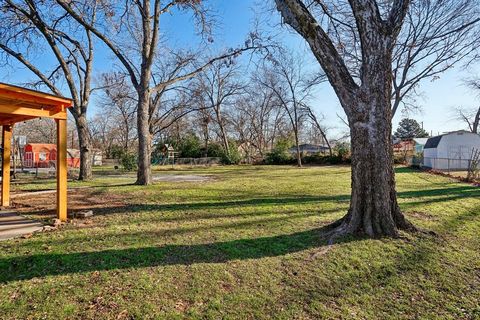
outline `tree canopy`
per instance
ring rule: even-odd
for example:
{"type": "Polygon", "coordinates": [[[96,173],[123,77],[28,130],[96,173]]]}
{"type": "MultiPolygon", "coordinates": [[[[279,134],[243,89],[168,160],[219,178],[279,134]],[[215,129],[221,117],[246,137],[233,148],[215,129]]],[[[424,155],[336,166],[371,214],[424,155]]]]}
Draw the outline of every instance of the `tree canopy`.
{"type": "Polygon", "coordinates": [[[416,138],[424,138],[430,136],[415,119],[405,118],[399,122],[399,126],[394,134],[394,138],[404,140],[416,138]]]}

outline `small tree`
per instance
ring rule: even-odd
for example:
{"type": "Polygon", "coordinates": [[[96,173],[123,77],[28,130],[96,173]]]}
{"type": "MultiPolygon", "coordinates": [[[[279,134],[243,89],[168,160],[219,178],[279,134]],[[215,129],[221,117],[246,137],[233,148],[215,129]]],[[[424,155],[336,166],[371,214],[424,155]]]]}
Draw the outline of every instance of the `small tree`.
{"type": "Polygon", "coordinates": [[[415,119],[414,119],[405,118],[400,121],[399,126],[394,134],[394,137],[403,140],[411,139],[416,138],[425,138],[429,136],[428,132],[425,131],[415,119]]]}
{"type": "Polygon", "coordinates": [[[275,146],[271,151],[272,152],[267,153],[265,161],[268,164],[286,164],[291,162],[292,158],[289,152],[290,147],[292,143],[291,139],[284,138],[280,138],[277,142],[275,146]]]}

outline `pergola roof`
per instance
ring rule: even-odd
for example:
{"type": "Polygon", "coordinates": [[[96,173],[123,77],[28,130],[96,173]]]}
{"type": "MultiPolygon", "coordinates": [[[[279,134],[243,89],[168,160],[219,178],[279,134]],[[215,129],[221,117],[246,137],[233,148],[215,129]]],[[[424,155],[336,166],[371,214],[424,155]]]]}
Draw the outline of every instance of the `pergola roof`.
{"type": "Polygon", "coordinates": [[[58,119],[66,119],[67,115],[65,109],[72,106],[72,100],[67,98],[50,94],[3,83],[0,82],[0,125],[10,125],[15,123],[40,117],[58,119]]]}
{"type": "Polygon", "coordinates": [[[50,118],[55,119],[57,127],[57,158],[56,162],[57,176],[57,217],[63,221],[67,219],[67,123],[67,108],[72,106],[72,100],[62,97],[3,83],[0,83],[0,126],[2,126],[2,175],[1,206],[10,206],[10,176],[11,146],[13,127],[15,123],[37,118],[50,118]]]}

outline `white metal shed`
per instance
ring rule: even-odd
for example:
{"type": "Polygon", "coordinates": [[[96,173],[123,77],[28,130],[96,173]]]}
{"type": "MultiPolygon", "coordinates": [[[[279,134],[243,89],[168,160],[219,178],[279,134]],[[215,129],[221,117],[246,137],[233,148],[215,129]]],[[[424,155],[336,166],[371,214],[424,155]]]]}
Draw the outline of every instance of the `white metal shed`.
{"type": "Polygon", "coordinates": [[[473,150],[476,149],[480,150],[480,135],[466,131],[456,131],[430,138],[429,138],[424,148],[424,166],[434,169],[441,170],[464,170],[468,169],[473,150]]]}

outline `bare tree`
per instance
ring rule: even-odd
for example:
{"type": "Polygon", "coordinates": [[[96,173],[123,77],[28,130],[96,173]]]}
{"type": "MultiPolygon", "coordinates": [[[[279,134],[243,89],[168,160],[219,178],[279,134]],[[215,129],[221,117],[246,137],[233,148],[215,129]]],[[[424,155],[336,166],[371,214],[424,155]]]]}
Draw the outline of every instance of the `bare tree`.
{"type": "Polygon", "coordinates": [[[282,129],[280,125],[284,119],[285,111],[280,105],[274,92],[256,80],[258,71],[254,69],[248,86],[247,84],[245,94],[236,99],[235,106],[230,114],[230,118],[237,133],[240,139],[244,145],[248,145],[248,152],[251,157],[259,158],[263,158],[265,154],[272,146],[274,142],[276,134],[282,129]]]}
{"type": "Polygon", "coordinates": [[[414,226],[406,220],[397,203],[391,143],[391,131],[392,109],[391,97],[392,87],[392,57],[396,42],[409,8],[410,0],[398,0],[386,1],[361,0],[337,1],[349,8],[350,19],[339,20],[318,10],[324,1],[275,0],[277,9],[281,14],[285,23],[289,25],[306,40],[313,54],[325,72],[347,116],[351,134],[352,152],[352,195],[349,211],[345,217],[334,224],[335,228],[332,232],[332,239],[338,236],[362,233],[373,237],[380,236],[398,236],[398,229],[414,230],[414,226]],[[356,22],[350,26],[358,35],[356,47],[360,50],[351,57],[356,63],[347,64],[347,60],[343,58],[334,36],[325,27],[329,24],[332,28],[352,19],[356,22]]]}
{"type": "Polygon", "coordinates": [[[295,140],[297,164],[300,168],[302,165],[301,155],[299,138],[300,136],[300,128],[305,117],[308,104],[315,86],[325,80],[323,76],[320,72],[314,73],[304,71],[305,60],[298,56],[289,55],[285,50],[276,56],[271,55],[267,60],[270,64],[264,70],[264,75],[257,80],[271,90],[275,95],[279,103],[284,109],[290,121],[293,131],[295,140]]]}
{"type": "Polygon", "coordinates": [[[27,139],[27,143],[52,143],[52,144],[56,142],[56,126],[54,121],[50,119],[44,118],[37,118],[26,122],[22,122],[18,123],[15,127],[15,135],[21,136],[25,136],[27,139]]]}
{"type": "MultiPolygon", "coordinates": [[[[480,4],[478,0],[420,0],[412,2],[408,9],[403,26],[393,46],[392,85],[392,112],[394,116],[401,104],[408,109],[418,108],[417,100],[419,84],[426,80],[435,80],[444,72],[465,59],[473,56],[480,38],[480,32],[478,32],[480,4]]],[[[359,82],[361,62],[361,38],[348,0],[330,0],[326,1],[308,0],[305,4],[312,4],[309,8],[329,35],[339,54],[350,68],[351,76],[359,82]]],[[[375,5],[381,13],[386,13],[391,7],[392,1],[376,1],[375,5]]]]}
{"type": "Polygon", "coordinates": [[[403,29],[398,38],[393,54],[393,72],[392,113],[393,117],[401,104],[408,108],[415,107],[415,98],[418,94],[417,90],[420,83],[425,80],[438,78],[442,73],[450,69],[466,58],[471,56],[477,48],[480,41],[480,34],[478,26],[480,19],[480,0],[420,0],[412,2],[406,17],[403,29]]]}
{"type": "Polygon", "coordinates": [[[106,1],[101,3],[101,21],[111,22],[110,24],[96,23],[85,20],[83,10],[93,5],[89,0],[77,1],[55,0],[61,5],[65,11],[86,29],[96,35],[113,53],[121,63],[125,69],[137,94],[138,160],[137,184],[146,185],[151,184],[151,136],[149,130],[149,111],[151,96],[153,92],[161,90],[165,84],[152,85],[152,70],[158,51],[160,28],[160,16],[169,12],[175,7],[191,10],[201,21],[205,23],[205,16],[199,1],[172,0],[166,3],[159,0],[128,1],[117,7],[115,3],[106,1]],[[129,42],[122,41],[122,32],[130,35],[129,42]],[[116,26],[118,30],[112,30],[111,26],[116,26]]]}
{"type": "Polygon", "coordinates": [[[229,155],[230,151],[229,140],[227,129],[228,121],[225,116],[225,109],[232,105],[236,97],[244,93],[245,91],[245,85],[239,81],[239,68],[235,64],[227,62],[221,62],[213,65],[213,67],[201,74],[197,85],[199,91],[203,93],[204,99],[206,100],[205,105],[212,107],[215,122],[219,130],[219,134],[225,154],[229,155]]]}
{"type": "MultiPolygon", "coordinates": [[[[479,133],[480,115],[480,106],[476,107],[477,108],[472,108],[458,107],[455,111],[457,115],[457,119],[464,122],[468,125],[469,130],[473,133],[479,133]]],[[[467,85],[471,90],[476,92],[478,97],[480,97],[480,77],[475,79],[471,79],[466,82],[467,85]]]]}
{"type": "Polygon", "coordinates": [[[150,131],[151,127],[152,111],[155,111],[154,95],[175,83],[188,79],[211,66],[216,61],[235,56],[245,51],[257,48],[253,37],[250,42],[245,42],[246,46],[226,53],[212,59],[195,69],[172,78],[164,82],[156,83],[153,78],[155,64],[160,48],[160,17],[165,14],[172,13],[175,8],[192,12],[196,19],[198,30],[208,36],[210,28],[207,12],[199,0],[177,0],[165,1],[157,0],[127,1],[119,5],[110,1],[101,2],[102,21],[111,21],[106,24],[89,22],[84,19],[83,9],[92,5],[90,0],[56,0],[68,14],[78,21],[81,25],[94,34],[110,49],[125,69],[137,94],[138,165],[137,178],[137,184],[144,185],[151,184],[151,147],[152,137],[150,131]],[[129,37],[125,39],[124,35],[128,33],[129,37]]]}
{"type": "MultiPolygon", "coordinates": [[[[315,127],[322,137],[322,139],[327,146],[329,151],[329,155],[332,156],[333,154],[331,145],[328,138],[327,139],[326,131],[325,127],[321,125],[321,121],[314,111],[311,107],[307,107],[309,108],[306,108],[307,115],[312,122],[315,127]]],[[[325,119],[323,115],[321,119],[325,119]]]]}
{"type": "MultiPolygon", "coordinates": [[[[72,24],[72,20],[68,18],[54,6],[52,1],[41,1],[25,0],[21,1],[5,0],[0,15],[6,23],[2,24],[0,35],[0,50],[26,67],[39,79],[30,85],[37,86],[45,86],[55,94],[62,95],[61,85],[66,84],[74,103],[73,107],[69,109],[75,120],[79,140],[80,154],[80,169],[79,180],[85,180],[90,179],[92,175],[92,160],[90,135],[87,118],[87,113],[91,92],[91,81],[93,69],[94,47],[90,32],[77,32],[72,24]],[[40,43],[47,46],[57,63],[52,70],[41,69],[36,56],[40,51],[45,54],[40,43]]],[[[96,17],[96,7],[92,6],[89,10],[84,12],[84,18],[93,23],[96,17]]]]}
{"type": "Polygon", "coordinates": [[[127,82],[126,76],[123,73],[116,72],[101,75],[100,85],[104,94],[102,101],[103,108],[100,112],[108,114],[112,122],[115,122],[117,130],[120,134],[119,139],[125,152],[130,151],[130,142],[136,137],[135,132],[136,127],[135,123],[136,105],[135,94],[132,87],[127,82]]]}
{"type": "Polygon", "coordinates": [[[91,133],[92,139],[92,145],[96,148],[100,149],[107,158],[112,158],[112,151],[116,145],[117,147],[120,142],[118,138],[121,134],[121,133],[116,124],[112,119],[110,113],[99,112],[91,119],[90,124],[91,133]]]}

